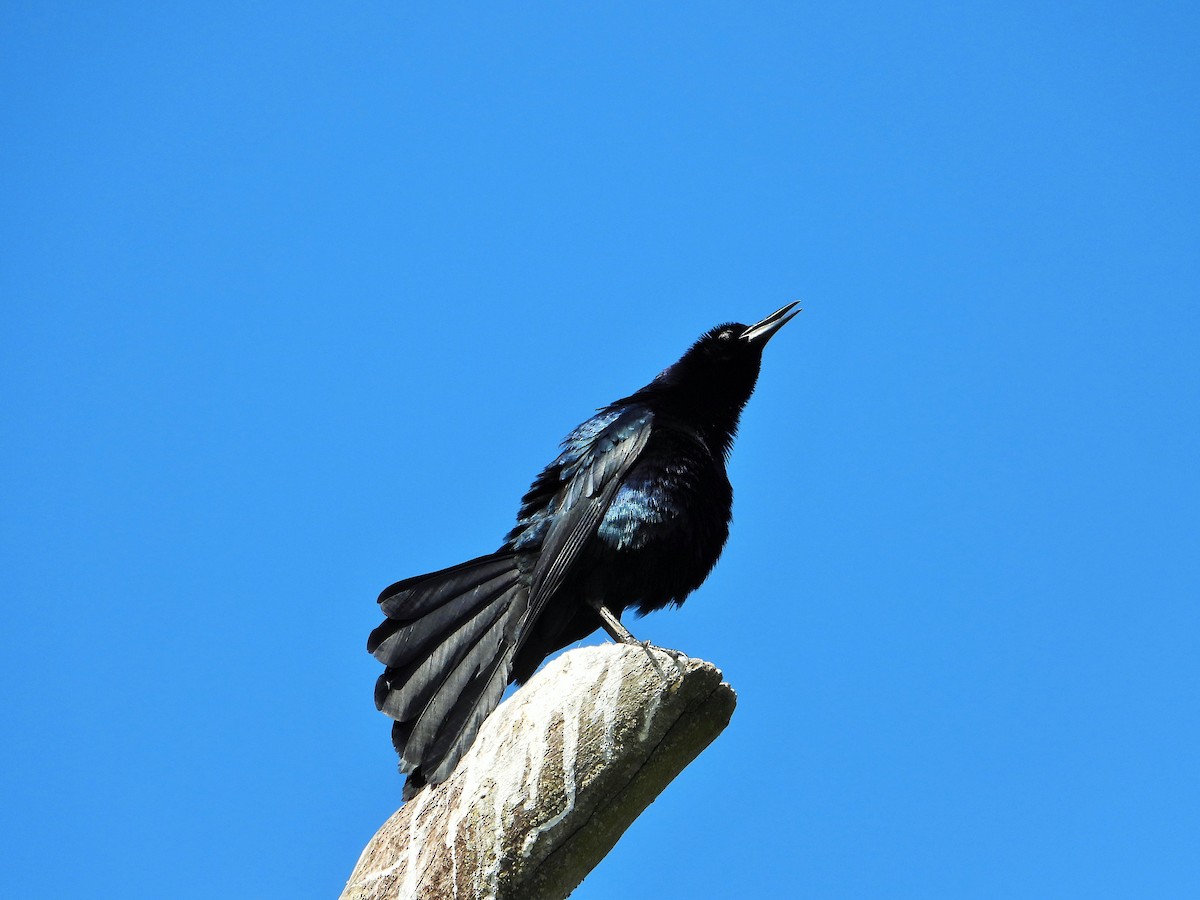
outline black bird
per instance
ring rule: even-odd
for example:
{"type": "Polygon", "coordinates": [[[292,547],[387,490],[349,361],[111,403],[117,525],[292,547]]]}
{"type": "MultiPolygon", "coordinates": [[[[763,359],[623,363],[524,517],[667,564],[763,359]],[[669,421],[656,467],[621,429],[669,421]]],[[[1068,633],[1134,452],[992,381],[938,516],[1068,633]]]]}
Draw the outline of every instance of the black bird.
{"type": "Polygon", "coordinates": [[[743,408],[755,388],[765,343],[798,312],[792,302],[754,325],[723,324],[705,333],[682,357],[643,388],[603,408],[566,436],[561,454],[541,472],[521,501],[517,522],[498,551],[446,569],[397,582],[382,592],[378,600],[387,619],[369,635],[368,650],[387,667],[375,685],[376,706],[393,720],[392,736],[406,780],[403,796],[407,801],[421,786],[446,780],[511,682],[525,683],[547,656],[603,627],[616,641],[637,642],[619,620],[630,606],[642,614],[681,602],[702,583],[716,563],[727,538],[733,496],[725,466],[743,408]]]}

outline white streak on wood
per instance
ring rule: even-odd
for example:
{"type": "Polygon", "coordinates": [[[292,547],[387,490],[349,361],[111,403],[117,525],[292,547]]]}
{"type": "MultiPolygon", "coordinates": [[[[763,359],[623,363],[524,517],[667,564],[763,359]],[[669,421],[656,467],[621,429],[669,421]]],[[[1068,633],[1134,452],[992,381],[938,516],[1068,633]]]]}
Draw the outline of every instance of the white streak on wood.
{"type": "Polygon", "coordinates": [[[734,706],[734,695],[712,665],[685,658],[678,663],[662,652],[618,644],[572,650],[552,662],[486,720],[474,745],[446,783],[423,790],[385,823],[365,850],[343,895],[344,900],[408,900],[418,898],[547,898],[564,896],[597,861],[647,803],[723,728],[734,706]]]}

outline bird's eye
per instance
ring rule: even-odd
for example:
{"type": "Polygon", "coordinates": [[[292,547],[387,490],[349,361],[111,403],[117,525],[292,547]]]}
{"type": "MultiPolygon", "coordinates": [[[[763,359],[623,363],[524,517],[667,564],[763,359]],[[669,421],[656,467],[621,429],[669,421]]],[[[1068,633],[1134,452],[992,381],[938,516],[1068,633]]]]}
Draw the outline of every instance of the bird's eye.
{"type": "Polygon", "coordinates": [[[729,340],[733,338],[733,332],[727,329],[727,330],[722,331],[718,334],[718,338],[722,340],[729,340]]]}

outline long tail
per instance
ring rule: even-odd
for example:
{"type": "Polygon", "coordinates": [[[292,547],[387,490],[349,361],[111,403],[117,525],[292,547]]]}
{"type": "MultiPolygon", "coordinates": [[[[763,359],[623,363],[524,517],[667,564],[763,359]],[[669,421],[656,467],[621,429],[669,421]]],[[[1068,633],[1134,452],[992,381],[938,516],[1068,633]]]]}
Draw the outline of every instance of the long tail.
{"type": "Polygon", "coordinates": [[[447,569],[398,582],[383,591],[378,601],[387,618],[368,638],[368,651],[388,667],[375,684],[376,707],[393,719],[393,742],[401,758],[400,770],[408,775],[403,794],[405,801],[425,784],[436,784],[446,779],[473,741],[482,722],[497,705],[511,676],[513,655],[517,651],[520,625],[528,604],[528,585],[522,581],[512,553],[498,553],[465,562],[447,569]]]}

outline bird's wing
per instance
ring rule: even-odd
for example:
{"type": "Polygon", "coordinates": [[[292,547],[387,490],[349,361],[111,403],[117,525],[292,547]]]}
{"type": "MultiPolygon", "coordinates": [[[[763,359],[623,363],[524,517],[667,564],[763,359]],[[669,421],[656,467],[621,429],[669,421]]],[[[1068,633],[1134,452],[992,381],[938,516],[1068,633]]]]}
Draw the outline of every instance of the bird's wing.
{"type": "Polygon", "coordinates": [[[504,611],[487,628],[412,725],[401,725],[404,765],[422,767],[422,779],[436,784],[446,778],[474,739],[483,720],[498,703],[511,672],[512,660],[546,603],[566,578],[588,538],[593,534],[627,471],[639,457],[651,432],[651,412],[640,405],[617,413],[607,412],[581,426],[568,438],[564,452],[547,471],[559,471],[560,488],[553,498],[554,510],[532,572],[528,599],[522,611],[517,596],[500,604],[504,611]]]}
{"type": "Polygon", "coordinates": [[[641,455],[652,430],[652,413],[644,407],[634,406],[624,411],[603,426],[586,445],[581,447],[568,441],[568,450],[560,459],[563,485],[556,496],[556,511],[543,539],[537,562],[532,572],[529,604],[524,621],[535,621],[545,602],[563,583],[587,540],[594,534],[624,476],[641,455]]]}

